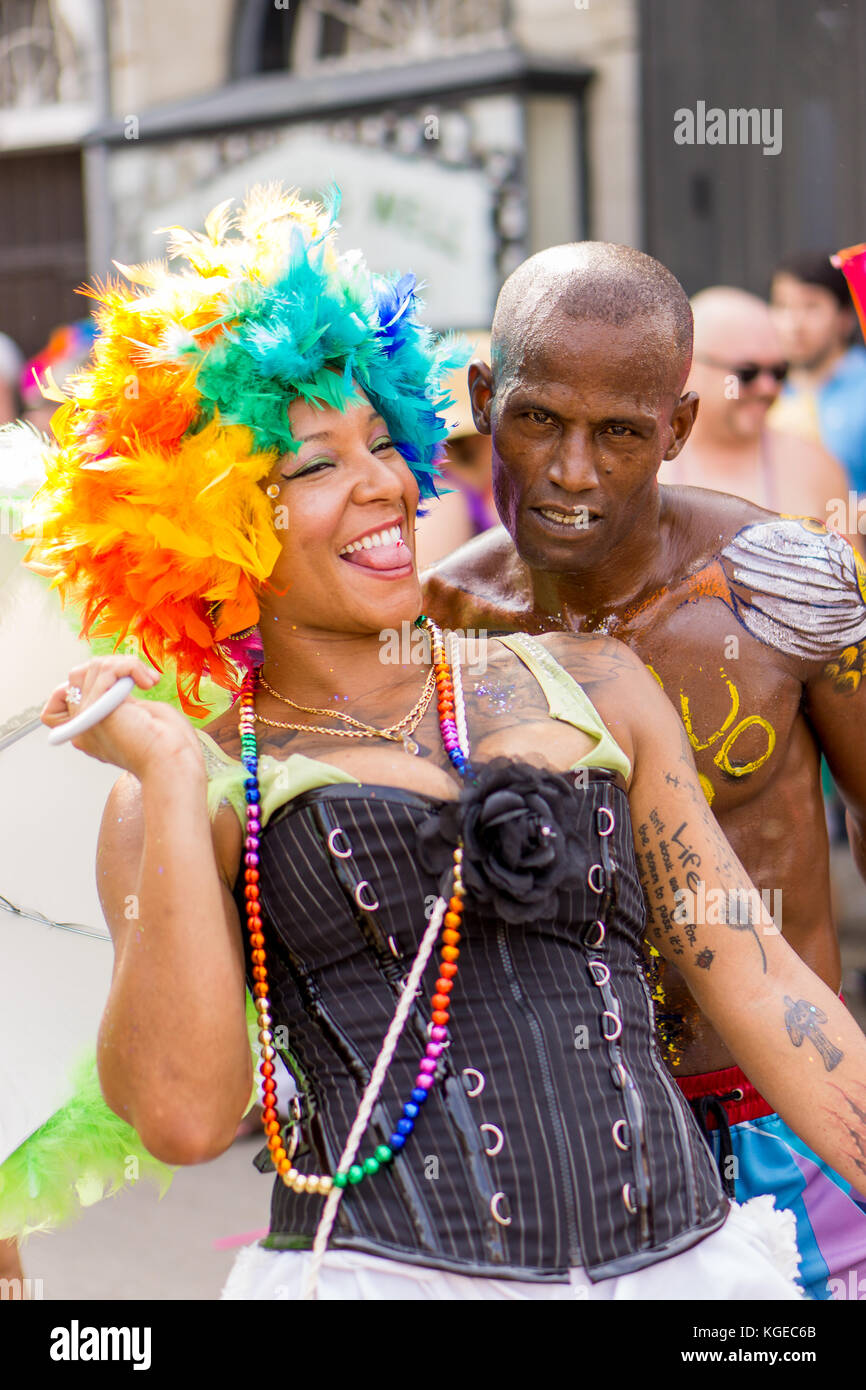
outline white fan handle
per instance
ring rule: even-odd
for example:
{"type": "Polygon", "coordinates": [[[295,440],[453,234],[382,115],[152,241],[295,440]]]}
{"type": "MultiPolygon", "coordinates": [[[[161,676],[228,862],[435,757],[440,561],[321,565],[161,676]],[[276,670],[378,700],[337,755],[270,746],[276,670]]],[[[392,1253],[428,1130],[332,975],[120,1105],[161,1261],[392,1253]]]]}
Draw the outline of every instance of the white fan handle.
{"type": "Polygon", "coordinates": [[[135,686],[133,678],[129,676],[122,676],[88,708],[67,722],[53,729],[48,736],[48,744],[59,745],[84,733],[111,713],[124,701],[135,686]]]}

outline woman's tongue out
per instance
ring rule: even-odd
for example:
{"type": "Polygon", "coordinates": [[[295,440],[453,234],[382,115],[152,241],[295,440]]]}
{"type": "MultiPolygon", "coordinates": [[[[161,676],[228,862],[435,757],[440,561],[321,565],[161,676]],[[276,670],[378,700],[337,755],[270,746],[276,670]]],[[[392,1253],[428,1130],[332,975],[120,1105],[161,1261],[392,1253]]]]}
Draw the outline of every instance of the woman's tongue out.
{"type": "Polygon", "coordinates": [[[401,537],[399,541],[355,549],[349,554],[343,554],[339,557],[348,563],[376,571],[383,571],[404,569],[411,564],[411,554],[401,537]]]}

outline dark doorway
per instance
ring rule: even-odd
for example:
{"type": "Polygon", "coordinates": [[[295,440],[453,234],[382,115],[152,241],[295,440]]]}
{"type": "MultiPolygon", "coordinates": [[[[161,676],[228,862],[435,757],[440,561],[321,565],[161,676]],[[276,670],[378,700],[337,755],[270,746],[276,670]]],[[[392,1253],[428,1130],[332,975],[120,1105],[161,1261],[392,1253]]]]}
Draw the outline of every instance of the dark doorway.
{"type": "Polygon", "coordinates": [[[27,357],[43,347],[54,327],[86,316],[90,302],[73,291],[86,279],[87,265],[80,151],[0,155],[0,330],[12,338],[27,357]]]}
{"type": "Polygon", "coordinates": [[[801,248],[834,250],[866,239],[866,83],[866,5],[838,0],[646,0],[641,0],[642,58],[643,177],[646,249],[671,268],[691,293],[712,283],[727,283],[765,294],[772,267],[783,254],[801,248]],[[700,101],[708,108],[781,109],[781,152],[764,155],[760,144],[676,144],[674,139],[675,111],[685,108],[695,112],[700,101]]]}

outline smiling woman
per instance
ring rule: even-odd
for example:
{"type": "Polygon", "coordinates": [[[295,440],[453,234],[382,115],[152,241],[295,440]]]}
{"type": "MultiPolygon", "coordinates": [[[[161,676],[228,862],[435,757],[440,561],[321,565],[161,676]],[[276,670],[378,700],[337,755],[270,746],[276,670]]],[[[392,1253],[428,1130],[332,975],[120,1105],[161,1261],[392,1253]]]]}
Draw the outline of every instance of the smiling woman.
{"type": "Polygon", "coordinates": [[[173,228],[169,250],[189,261],[191,273],[172,272],[161,266],[120,267],[126,280],[93,292],[98,333],[91,361],[70,379],[51,424],[59,446],[50,455],[32,534],[40,540],[29,561],[81,602],[83,635],[132,636],[155,661],[175,667],[183,709],[202,713],[195,700],[204,673],[229,691],[237,688],[230,637],[257,623],[259,590],[271,591],[279,551],[270,499],[260,484],[290,484],[294,497],[335,466],[341,451],[322,439],[322,408],[335,411],[327,432],[340,434],[338,412],[364,400],[370,428],[363,447],[408,463],[417,498],[435,496],[435,465],[448,430],[441,412],[450,401],[440,385],[465,355],[452,340],[437,344],[416,317],[415,277],[377,276],[354,256],[339,257],[335,244],[338,195],[326,209],[271,187],[254,189],[235,217],[223,203],[206,220],[204,235],[173,228]],[[295,437],[286,404],[295,400],[305,444],[295,437]],[[81,516],[94,517],[85,538],[73,522],[81,516]]]}
{"type": "MultiPolygon", "coordinates": [[[[276,1180],[267,1242],[241,1254],[225,1296],[441,1299],[619,1297],[798,1298],[790,1223],[767,1202],[732,1208],[691,1112],[659,1062],[640,947],[646,930],[680,969],[752,1075],[853,1182],[860,1170],[849,1117],[866,1073],[866,1043],[839,1003],[776,936],[761,950],[722,923],[678,934],[668,824],[703,871],[708,891],[751,888],[709,813],[671,706],[641,662],[609,639],[502,637],[489,643],[487,685],[463,689],[464,647],[422,613],[413,528],[420,495],[430,494],[443,426],[438,382],[447,362],[416,319],[411,277],[382,283],[337,253],[321,210],[274,196],[247,204],[234,237],[224,212],[209,221],[207,238],[175,234],[198,277],[133,272],[148,293],[113,291],[96,363],[59,414],[60,455],[42,499],[44,534],[33,555],[84,597],[85,617],[137,635],[147,656],[176,663],[180,698],[189,706],[204,670],[236,694],[235,707],[197,733],[174,706],[131,698],[73,742],[82,752],[123,769],[106,806],[96,866],[102,901],[115,943],[115,968],[98,1044],[104,1097],[163,1161],[201,1163],[229,1146],[250,1091],[251,1072],[243,1005],[246,980],[256,1013],[265,1138],[276,1180]],[[106,373],[134,339],[146,410],[128,424],[119,381],[106,373]],[[381,634],[408,624],[425,634],[424,661],[383,662],[381,634]],[[814,1017],[833,1044],[833,1084],[814,1072],[814,1017]],[[298,1083],[289,1116],[277,1087],[278,1053],[298,1083]],[[785,1026],[793,1008],[806,1019],[794,1048],[785,1026]],[[189,508],[187,531],[155,505],[189,508]],[[124,912],[131,880],[139,908],[134,931],[124,912]],[[239,647],[225,641],[242,621],[256,626],[239,647]],[[289,526],[271,524],[271,504],[286,508],[289,526]]],[[[113,655],[72,669],[41,715],[52,729],[91,705],[123,674],[146,691],[154,677],[138,659],[113,655]]]]}

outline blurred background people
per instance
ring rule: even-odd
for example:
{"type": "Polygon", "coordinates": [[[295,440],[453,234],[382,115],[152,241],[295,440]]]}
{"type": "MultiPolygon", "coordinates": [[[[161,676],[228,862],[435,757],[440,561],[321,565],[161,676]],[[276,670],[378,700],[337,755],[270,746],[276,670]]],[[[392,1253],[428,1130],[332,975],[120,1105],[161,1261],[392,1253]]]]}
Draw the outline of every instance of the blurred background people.
{"type": "MultiPolygon", "coordinates": [[[[770,417],[789,369],[774,316],[762,299],[732,287],[713,287],[699,293],[691,300],[695,323],[694,360],[686,387],[700,396],[698,415],[689,440],[676,460],[662,464],[660,481],[700,486],[737,495],[775,512],[812,516],[826,523],[829,513],[839,514],[832,502],[847,498],[849,479],[841,463],[823,447],[815,432],[812,437],[770,427],[770,417]]],[[[844,806],[823,762],[822,781],[829,832],[835,843],[845,842],[844,806]]],[[[856,517],[850,517],[848,539],[863,555],[864,539],[856,530],[856,517]]]]}
{"type": "MultiPolygon", "coordinates": [[[[477,433],[473,421],[467,381],[467,368],[463,367],[454,372],[448,386],[456,404],[447,413],[447,419],[455,421],[447,442],[448,465],[441,487],[444,495],[428,505],[427,515],[419,520],[416,530],[419,570],[426,568],[449,554],[465,542],[499,523],[492,494],[491,436],[477,433]]],[[[473,357],[490,362],[490,332],[465,334],[473,349],[473,357]]]]}
{"type": "MultiPolygon", "coordinates": [[[[775,512],[811,516],[826,522],[833,502],[847,497],[848,482],[844,467],[817,441],[769,428],[768,417],[788,373],[788,364],[769,307],[756,296],[734,288],[718,286],[700,292],[691,300],[695,319],[695,341],[693,363],[686,389],[697,391],[701,401],[691,436],[677,459],[662,464],[661,482],[693,485],[737,495],[775,512]]],[[[860,542],[855,529],[849,540],[860,542]]]]}
{"type": "Polygon", "coordinates": [[[22,354],[12,339],[4,333],[0,333],[0,425],[11,422],[17,418],[20,412],[18,392],[18,380],[22,362],[22,354]]]}
{"type": "Polygon", "coordinates": [[[93,318],[85,317],[70,323],[58,325],[52,332],[46,344],[24,365],[20,375],[20,388],[24,419],[43,432],[48,433],[51,417],[58,404],[43,397],[40,387],[51,381],[62,389],[68,376],[85,362],[89,355],[96,335],[96,326],[93,318]]]}
{"type": "Polygon", "coordinates": [[[784,354],[791,370],[773,414],[779,427],[807,431],[844,463],[853,489],[866,493],[866,351],[861,342],[855,313],[843,272],[831,264],[829,251],[796,253],[782,261],[773,275],[771,285],[771,309],[784,354]]]}

